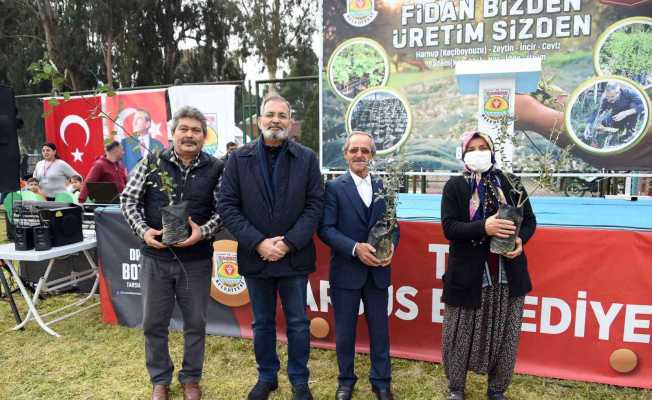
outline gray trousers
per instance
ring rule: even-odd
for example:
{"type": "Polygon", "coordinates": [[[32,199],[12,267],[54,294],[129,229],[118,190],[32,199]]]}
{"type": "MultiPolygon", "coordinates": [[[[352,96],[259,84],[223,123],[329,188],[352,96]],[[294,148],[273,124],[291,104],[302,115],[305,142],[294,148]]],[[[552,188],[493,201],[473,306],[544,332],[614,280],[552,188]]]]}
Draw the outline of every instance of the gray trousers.
{"type": "Polygon", "coordinates": [[[171,384],[174,367],[168,350],[168,330],[176,299],[180,307],[183,319],[184,345],[184,354],[182,368],[179,372],[179,383],[198,382],[201,378],[204,359],[206,316],[207,303],[209,298],[210,290],[211,260],[184,261],[185,273],[178,261],[167,261],[141,255],[141,288],[143,296],[143,327],[145,339],[146,363],[152,384],[171,384]]]}

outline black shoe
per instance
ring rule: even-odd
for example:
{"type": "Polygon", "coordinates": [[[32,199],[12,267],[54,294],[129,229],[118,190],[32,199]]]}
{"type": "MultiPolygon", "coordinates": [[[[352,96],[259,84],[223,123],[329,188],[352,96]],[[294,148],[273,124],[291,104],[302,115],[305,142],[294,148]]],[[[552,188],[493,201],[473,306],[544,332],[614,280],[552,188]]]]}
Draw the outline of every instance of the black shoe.
{"type": "Polygon", "coordinates": [[[336,395],[335,396],[336,400],[351,400],[353,391],[353,387],[340,385],[337,389],[336,391],[336,395]]]}
{"type": "Polygon", "coordinates": [[[293,395],[292,400],[313,400],[313,398],[309,387],[308,384],[300,384],[302,385],[297,385],[292,387],[292,389],[293,395]]]}
{"type": "Polygon", "coordinates": [[[464,400],[465,398],[464,391],[459,391],[455,390],[457,391],[450,391],[447,397],[446,396],[446,400],[464,400]]]}
{"type": "Polygon", "coordinates": [[[278,388],[278,382],[268,382],[259,380],[251,390],[248,395],[247,400],[267,400],[271,392],[278,388]]]}
{"type": "Polygon", "coordinates": [[[490,400],[508,400],[504,393],[500,392],[488,392],[487,394],[487,398],[490,400]]]}
{"type": "Polygon", "coordinates": [[[372,387],[372,391],[376,396],[378,400],[394,400],[394,398],[390,388],[382,389],[377,388],[373,386],[372,387]]]}

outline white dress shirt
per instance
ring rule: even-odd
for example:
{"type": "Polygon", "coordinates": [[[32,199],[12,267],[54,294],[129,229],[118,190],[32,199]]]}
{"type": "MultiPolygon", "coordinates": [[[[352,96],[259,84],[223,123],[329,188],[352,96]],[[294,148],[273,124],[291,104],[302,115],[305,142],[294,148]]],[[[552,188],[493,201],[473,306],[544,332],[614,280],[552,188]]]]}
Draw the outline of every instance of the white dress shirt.
{"type": "Polygon", "coordinates": [[[370,207],[372,200],[373,195],[373,191],[371,182],[370,173],[364,178],[361,177],[349,170],[357,189],[359,195],[366,206],[370,207]]]}
{"type": "MultiPolygon", "coordinates": [[[[350,170],[348,171],[352,177],[357,189],[359,195],[362,200],[367,207],[370,207],[372,200],[373,194],[373,190],[371,182],[370,174],[363,178],[357,175],[350,170]]],[[[355,251],[357,247],[357,242],[352,249],[352,256],[356,257],[355,251]]]]}

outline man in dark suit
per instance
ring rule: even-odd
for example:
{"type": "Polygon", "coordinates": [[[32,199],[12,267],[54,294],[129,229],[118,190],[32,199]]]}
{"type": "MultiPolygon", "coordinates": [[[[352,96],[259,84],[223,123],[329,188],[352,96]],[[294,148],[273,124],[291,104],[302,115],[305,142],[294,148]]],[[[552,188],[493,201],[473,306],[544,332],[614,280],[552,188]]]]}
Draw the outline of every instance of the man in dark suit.
{"type": "Polygon", "coordinates": [[[156,139],[150,136],[149,130],[151,125],[151,117],[149,112],[144,109],[139,109],[134,112],[132,123],[132,134],[122,139],[120,143],[124,151],[124,156],[123,161],[129,173],[144,156],[150,153],[159,153],[163,151],[164,147],[162,143],[156,139]]]}
{"type": "Polygon", "coordinates": [[[323,192],[317,156],[312,150],[288,139],[289,128],[292,124],[289,102],[278,95],[272,95],[263,101],[258,123],[262,135],[256,140],[239,148],[229,157],[221,185],[219,212],[227,228],[238,241],[237,254],[240,274],[245,277],[253,312],[254,349],[259,372],[258,381],[248,395],[248,400],[266,400],[278,386],[277,375],[280,365],[276,350],[276,314],[277,292],[280,296],[287,326],[288,350],[288,375],[293,388],[293,400],[313,399],[308,385],[309,373],[307,365],[309,357],[309,322],[306,315],[308,274],[315,271],[316,252],[312,237],[317,230],[323,207],[323,192]]]}
{"type": "MultiPolygon", "coordinates": [[[[382,186],[382,182],[369,174],[368,165],[375,155],[376,149],[372,136],[365,132],[353,132],[346,140],[343,151],[349,167],[349,171],[326,184],[324,212],[318,235],[331,249],[330,287],[335,316],[336,348],[339,368],[338,387],[336,393],[336,400],[347,400],[351,398],[357,378],[354,372],[354,359],[356,328],[360,299],[363,303],[369,329],[371,366],[370,377],[372,388],[378,399],[387,400],[393,399],[390,385],[391,375],[391,365],[389,352],[388,307],[388,288],[390,284],[390,264],[392,256],[380,261],[374,254],[376,250],[366,242],[371,229],[385,212],[385,202],[374,195],[382,186]]],[[[394,235],[394,246],[398,241],[398,230],[394,235]]]]}

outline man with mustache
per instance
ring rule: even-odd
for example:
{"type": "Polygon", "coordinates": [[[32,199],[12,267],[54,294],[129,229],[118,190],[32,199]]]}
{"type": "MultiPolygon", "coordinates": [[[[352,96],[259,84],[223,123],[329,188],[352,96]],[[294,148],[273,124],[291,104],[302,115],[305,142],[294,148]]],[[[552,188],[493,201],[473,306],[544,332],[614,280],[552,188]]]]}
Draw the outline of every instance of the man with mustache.
{"type": "MultiPolygon", "coordinates": [[[[391,376],[391,364],[389,352],[388,300],[388,288],[391,283],[390,266],[393,253],[386,259],[378,259],[375,255],[376,249],[367,242],[370,230],[383,215],[386,207],[384,200],[376,196],[382,187],[382,182],[369,174],[369,164],[374,158],[376,147],[371,134],[355,130],[347,138],[343,148],[344,157],[348,164],[349,171],[326,184],[324,212],[319,229],[319,238],[331,248],[330,288],[335,317],[336,349],[339,371],[336,400],[351,400],[357,377],[354,371],[355,340],[359,306],[363,302],[369,333],[371,368],[369,377],[373,392],[379,400],[393,400],[390,384],[391,376]]],[[[394,247],[398,242],[398,229],[394,234],[394,247]]]]}
{"type": "Polygon", "coordinates": [[[288,139],[288,132],[292,124],[290,105],[283,97],[273,94],[263,100],[257,124],[262,134],[258,139],[241,147],[229,156],[221,186],[219,212],[227,229],[238,241],[237,253],[239,273],[245,277],[253,312],[254,350],[258,367],[258,381],[248,394],[248,400],[266,400],[278,386],[277,376],[280,365],[276,349],[276,315],[277,293],[280,297],[285,317],[288,346],[288,375],[292,386],[293,400],[313,399],[308,385],[309,373],[307,365],[309,357],[309,322],[305,312],[308,274],[315,271],[316,252],[312,238],[317,228],[322,211],[323,199],[320,171],[316,154],[307,147],[288,139]]]}
{"type": "Polygon", "coordinates": [[[160,154],[150,154],[137,165],[134,172],[121,196],[121,207],[124,215],[135,234],[144,242],[141,252],[141,267],[140,276],[143,304],[143,329],[145,338],[146,364],[153,387],[151,400],[167,400],[174,367],[168,351],[168,328],[176,300],[181,310],[183,319],[184,345],[183,365],[177,377],[182,386],[185,400],[199,400],[202,395],[199,382],[202,376],[205,342],[206,312],[210,292],[212,265],[212,238],[220,228],[220,219],[217,213],[218,185],[224,166],[222,162],[201,151],[207,135],[207,124],[205,116],[197,109],[192,107],[182,107],[174,116],[172,126],[173,147],[160,154]],[[163,174],[174,183],[175,202],[186,201],[191,232],[187,239],[172,246],[166,246],[159,240],[162,233],[161,208],[168,205],[168,195],[161,190],[163,174]]]}

